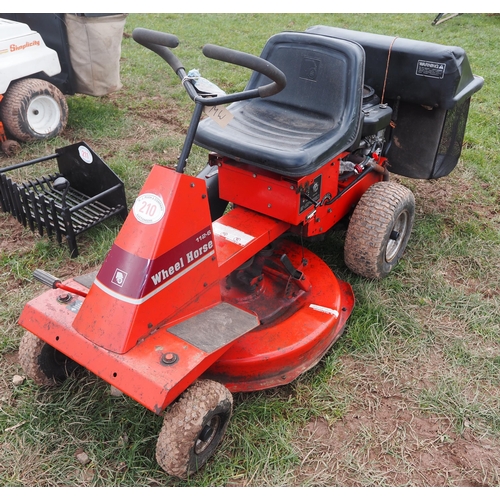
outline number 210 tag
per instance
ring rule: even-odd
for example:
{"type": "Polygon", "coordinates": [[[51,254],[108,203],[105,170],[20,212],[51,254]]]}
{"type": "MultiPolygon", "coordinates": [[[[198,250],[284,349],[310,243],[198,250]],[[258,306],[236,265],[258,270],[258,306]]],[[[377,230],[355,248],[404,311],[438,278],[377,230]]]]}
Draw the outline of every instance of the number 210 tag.
{"type": "Polygon", "coordinates": [[[139,196],[136,200],[133,206],[133,213],[138,221],[144,224],[154,224],[161,220],[165,213],[165,207],[162,198],[152,193],[146,193],[139,196]]]}

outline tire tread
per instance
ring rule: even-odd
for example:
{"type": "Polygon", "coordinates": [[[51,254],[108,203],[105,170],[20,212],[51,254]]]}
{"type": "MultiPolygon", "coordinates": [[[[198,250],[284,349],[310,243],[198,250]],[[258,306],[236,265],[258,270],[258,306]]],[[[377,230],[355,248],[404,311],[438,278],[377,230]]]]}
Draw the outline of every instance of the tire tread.
{"type": "Polygon", "coordinates": [[[351,271],[365,278],[379,279],[387,275],[397,263],[405,249],[413,225],[415,200],[412,192],[404,186],[391,182],[380,182],[371,186],[361,198],[352,215],[346,235],[344,249],[344,261],[351,271]],[[409,210],[409,216],[407,232],[403,236],[405,240],[395,259],[390,264],[383,262],[388,235],[395,221],[397,214],[404,209],[409,210]]]}

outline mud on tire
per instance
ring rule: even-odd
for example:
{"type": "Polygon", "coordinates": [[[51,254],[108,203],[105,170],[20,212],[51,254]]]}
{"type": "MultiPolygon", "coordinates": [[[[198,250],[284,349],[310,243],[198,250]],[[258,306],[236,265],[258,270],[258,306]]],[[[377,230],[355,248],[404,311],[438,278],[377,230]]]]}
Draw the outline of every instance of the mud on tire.
{"type": "Polygon", "coordinates": [[[413,193],[404,186],[391,182],[380,182],[373,185],[364,193],[354,211],[348,226],[344,247],[344,259],[347,266],[355,273],[366,278],[380,279],[386,276],[397,264],[401,258],[407,245],[413,225],[415,212],[415,201],[413,193]]]}
{"type": "Polygon", "coordinates": [[[0,109],[0,118],[9,133],[17,140],[26,141],[48,139],[59,135],[64,129],[67,123],[68,115],[68,107],[64,96],[58,88],[46,81],[33,78],[27,78],[12,83],[5,94],[0,109]]]}
{"type": "Polygon", "coordinates": [[[160,466],[170,475],[184,479],[199,470],[213,454],[224,436],[232,411],[233,398],[230,391],[220,383],[210,380],[198,380],[184,392],[180,398],[165,415],[163,425],[157,441],[156,458],[160,466]]]}
{"type": "Polygon", "coordinates": [[[21,341],[19,349],[19,361],[26,375],[30,378],[37,384],[41,386],[54,386],[64,381],[72,373],[80,369],[80,365],[63,354],[30,332],[26,332],[21,341]]]}

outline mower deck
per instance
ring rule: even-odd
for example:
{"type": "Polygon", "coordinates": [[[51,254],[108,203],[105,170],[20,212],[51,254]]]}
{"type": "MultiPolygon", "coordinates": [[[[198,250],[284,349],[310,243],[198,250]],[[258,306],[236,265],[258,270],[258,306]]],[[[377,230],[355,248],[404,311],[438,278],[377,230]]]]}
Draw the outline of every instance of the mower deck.
{"type": "MultiPolygon", "coordinates": [[[[157,414],[172,402],[195,380],[203,375],[220,381],[233,392],[250,391],[286,384],[314,365],[340,335],[353,306],[353,296],[350,286],[338,280],[324,262],[312,253],[293,243],[282,241],[272,254],[263,252],[263,278],[255,284],[229,283],[236,278],[234,273],[221,282],[222,302],[183,321],[159,328],[127,352],[119,354],[98,346],[75,330],[73,322],[85,298],[74,296],[66,303],[63,299],[66,294],[57,289],[51,289],[28,303],[20,319],[20,325],[157,414]],[[306,292],[279,265],[279,255],[287,254],[293,265],[299,268],[303,258],[307,262],[302,269],[312,285],[306,292]]],[[[78,281],[71,279],[63,283],[86,293],[87,288],[78,281]]]]}

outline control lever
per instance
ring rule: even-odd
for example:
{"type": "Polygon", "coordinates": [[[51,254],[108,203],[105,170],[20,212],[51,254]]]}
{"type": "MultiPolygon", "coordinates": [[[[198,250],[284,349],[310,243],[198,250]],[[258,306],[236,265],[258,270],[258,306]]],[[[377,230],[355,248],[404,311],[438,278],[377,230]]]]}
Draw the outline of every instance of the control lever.
{"type": "MultiPolygon", "coordinates": [[[[298,281],[298,285],[305,291],[307,291],[311,288],[311,284],[305,274],[299,269],[295,268],[286,254],[283,254],[280,259],[281,262],[290,276],[294,279],[298,281]]],[[[304,259],[303,265],[308,263],[304,259]]]]}
{"type": "Polygon", "coordinates": [[[68,286],[63,284],[60,279],[57,278],[45,271],[38,269],[33,272],[33,277],[38,281],[50,288],[59,289],[70,292],[83,297],[87,297],[87,293],[68,286]]]}

